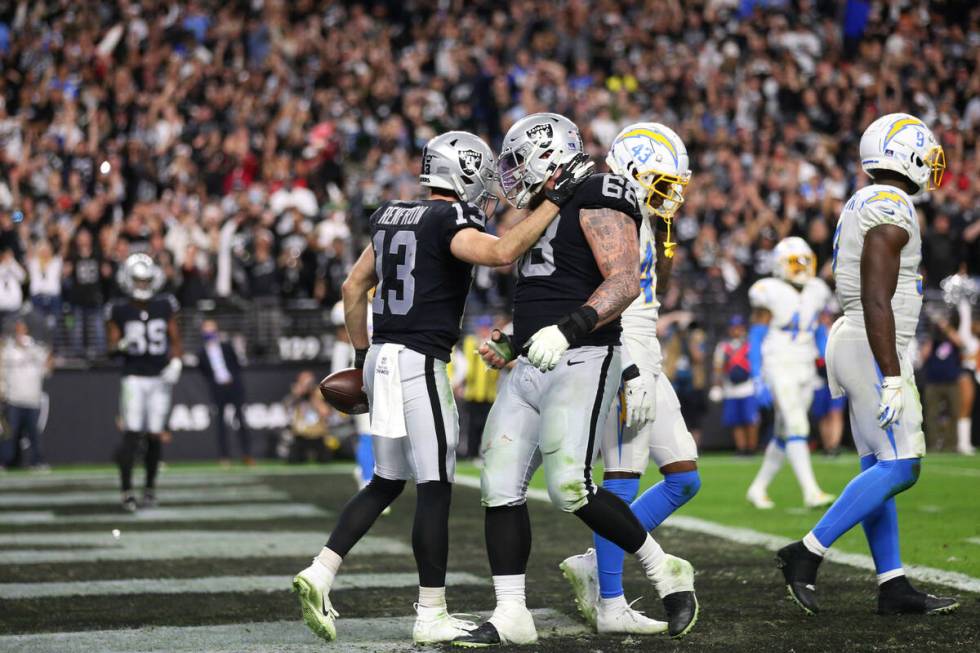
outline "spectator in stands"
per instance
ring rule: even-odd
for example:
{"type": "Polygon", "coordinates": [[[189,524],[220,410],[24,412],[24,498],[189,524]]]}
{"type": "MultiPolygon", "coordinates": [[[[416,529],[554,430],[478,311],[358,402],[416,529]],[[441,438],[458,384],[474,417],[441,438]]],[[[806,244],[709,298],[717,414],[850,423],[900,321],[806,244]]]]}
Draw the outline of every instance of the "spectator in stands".
{"type": "Polygon", "coordinates": [[[480,456],[480,444],[484,427],[490,410],[496,397],[496,391],[499,372],[483,363],[478,351],[480,344],[488,340],[494,325],[492,318],[488,316],[478,316],[474,321],[475,332],[464,337],[461,347],[457,348],[458,355],[453,359],[460,369],[454,370],[454,376],[462,376],[463,422],[466,426],[462,445],[462,456],[466,458],[475,458],[480,456]]]}
{"type": "Polygon", "coordinates": [[[928,449],[936,451],[954,451],[956,447],[956,423],[960,410],[958,379],[961,370],[960,337],[944,313],[926,314],[930,322],[930,339],[924,343],[920,353],[920,360],[924,361],[922,368],[924,388],[923,406],[924,410],[924,430],[928,449]]]}
{"type": "Polygon", "coordinates": [[[729,320],[728,337],[717,344],[714,354],[714,384],[710,392],[712,400],[722,402],[722,425],[731,431],[736,450],[736,455],[751,456],[758,450],[758,439],[759,411],[756,402],[751,365],[748,353],[749,345],[747,335],[745,318],[741,315],[735,315],[729,320]]]}
{"type": "Polygon", "coordinates": [[[27,258],[27,271],[29,279],[29,289],[32,306],[35,311],[40,314],[49,333],[53,333],[61,313],[62,265],[61,257],[54,254],[50,243],[46,240],[42,240],[35,245],[27,258]]]}
{"type": "Polygon", "coordinates": [[[680,403],[682,414],[695,442],[700,443],[701,435],[701,427],[706,411],[708,394],[705,343],[705,334],[690,312],[678,311],[662,316],[658,322],[658,334],[664,334],[661,339],[664,356],[663,370],[673,384],[680,403]]]}
{"type": "Polygon", "coordinates": [[[316,462],[325,463],[332,459],[334,453],[339,447],[339,441],[331,437],[328,422],[331,410],[320,394],[315,376],[309,371],[301,371],[292,387],[290,393],[283,402],[290,414],[290,428],[292,440],[288,458],[288,463],[300,463],[309,462],[311,458],[316,462]]]}
{"type": "Polygon", "coordinates": [[[215,320],[207,319],[201,325],[202,347],[197,354],[198,366],[208,384],[216,410],[215,421],[218,448],[219,462],[222,466],[229,466],[231,458],[227,432],[228,426],[229,408],[231,408],[232,426],[236,425],[243,463],[247,466],[255,465],[255,461],[251,454],[251,436],[243,406],[245,398],[245,390],[242,368],[237,354],[232,344],[225,339],[215,320]]]}
{"type": "Polygon", "coordinates": [[[0,354],[0,400],[5,406],[5,415],[9,431],[8,437],[0,442],[0,468],[11,465],[20,454],[22,437],[29,443],[30,467],[34,469],[47,469],[42,453],[39,428],[40,411],[43,399],[43,383],[53,364],[50,350],[30,337],[27,324],[22,317],[15,320],[13,336],[6,338],[0,354]]]}
{"type": "Polygon", "coordinates": [[[99,253],[94,250],[91,231],[80,229],[76,234],[69,258],[63,265],[63,271],[68,287],[68,299],[72,307],[73,318],[72,337],[73,350],[78,356],[92,355],[105,349],[105,331],[103,310],[104,288],[112,276],[112,267],[107,263],[103,262],[99,253]]]}
{"type": "Polygon", "coordinates": [[[10,320],[21,310],[23,303],[23,284],[26,278],[25,272],[14,256],[14,249],[8,248],[0,251],[0,334],[6,333],[10,320]]]}
{"type": "Polygon", "coordinates": [[[811,417],[817,421],[824,455],[834,458],[840,454],[844,428],[844,412],[847,401],[845,397],[832,397],[827,377],[826,360],[826,348],[830,330],[836,317],[829,309],[821,314],[815,334],[815,340],[818,348],[817,371],[821,381],[820,385],[815,391],[810,410],[811,417]]]}

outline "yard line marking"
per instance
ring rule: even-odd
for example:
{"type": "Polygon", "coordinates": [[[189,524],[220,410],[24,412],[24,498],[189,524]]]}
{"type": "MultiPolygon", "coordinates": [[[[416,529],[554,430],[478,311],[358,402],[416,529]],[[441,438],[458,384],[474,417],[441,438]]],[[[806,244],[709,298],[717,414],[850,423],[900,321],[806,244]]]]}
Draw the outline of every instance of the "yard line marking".
{"type": "MultiPolygon", "coordinates": [[[[341,618],[337,620],[338,641],[328,647],[299,621],[297,609],[297,620],[221,625],[216,626],[166,627],[0,636],[0,649],[8,653],[89,653],[94,650],[103,653],[198,653],[203,650],[212,653],[279,653],[285,650],[295,653],[322,653],[329,648],[346,651],[366,652],[385,651],[445,651],[443,646],[413,647],[410,639],[415,616],[347,619],[341,618]]],[[[540,638],[579,636],[589,633],[583,624],[553,609],[531,609],[540,638]]]]}
{"type": "MultiPolygon", "coordinates": [[[[120,580],[29,583],[0,583],[0,599],[9,600],[62,597],[134,595],[139,594],[205,594],[227,592],[288,592],[291,588],[291,576],[228,576],[185,578],[147,579],[143,578],[120,580]]],[[[416,587],[418,583],[418,575],[414,573],[352,573],[339,575],[331,588],[331,592],[358,589],[391,587],[396,588],[416,587]]],[[[448,572],[446,580],[448,586],[489,585],[489,580],[465,572],[448,572]]]]}
{"type": "Polygon", "coordinates": [[[295,503],[258,503],[245,508],[236,504],[225,505],[162,507],[141,510],[135,513],[127,514],[117,510],[108,513],[88,514],[60,514],[54,511],[0,511],[0,524],[11,525],[38,525],[55,524],[59,525],[109,523],[124,528],[128,525],[144,523],[195,521],[219,522],[226,521],[257,521],[286,518],[327,517],[331,513],[315,505],[295,503]]]}
{"type": "MultiPolygon", "coordinates": [[[[737,543],[753,546],[759,546],[775,551],[792,542],[789,538],[769,534],[745,528],[734,527],[698,518],[673,514],[662,524],[668,527],[709,535],[737,543]]],[[[961,573],[924,566],[905,564],[904,568],[907,576],[911,579],[942,585],[974,593],[980,594],[980,579],[961,573]]],[[[875,570],[873,559],[869,555],[842,552],[831,548],[827,553],[826,558],[833,562],[871,571],[875,570]]],[[[458,474],[454,483],[464,486],[479,489],[481,479],[458,474]]],[[[550,502],[547,492],[538,488],[529,488],[527,492],[528,498],[550,502]]]]}
{"type": "MultiPolygon", "coordinates": [[[[161,469],[158,478],[158,485],[177,479],[194,479],[194,484],[188,480],[187,484],[225,485],[228,479],[254,479],[260,482],[263,476],[331,476],[352,474],[354,467],[353,463],[332,463],[328,465],[297,465],[263,466],[252,468],[237,467],[229,469],[214,467],[210,469],[198,467],[182,467],[161,469]]],[[[95,471],[54,470],[42,473],[30,472],[12,472],[0,475],[0,491],[11,488],[22,487],[38,487],[89,482],[112,481],[111,486],[116,487],[118,479],[118,471],[113,470],[95,471]]],[[[143,479],[138,469],[134,470],[134,481],[143,479]]]]}
{"type": "Polygon", "coordinates": [[[973,544],[980,545],[980,537],[971,537],[966,539],[967,542],[973,544]]]}
{"type": "MultiPolygon", "coordinates": [[[[179,503],[220,503],[261,500],[289,500],[290,496],[287,492],[262,485],[238,487],[215,487],[203,489],[189,488],[180,488],[171,490],[161,489],[159,495],[162,504],[179,503]]],[[[94,490],[57,493],[19,492],[0,494],[0,507],[36,507],[105,504],[118,504],[121,496],[119,490],[94,490]]]]}
{"type": "MultiPolygon", "coordinates": [[[[90,533],[73,532],[0,534],[0,564],[17,564],[186,559],[214,558],[229,559],[312,556],[321,549],[328,534],[320,531],[189,530],[126,531],[116,540],[109,531],[90,533]]],[[[354,554],[379,554],[406,555],[411,553],[410,547],[398,540],[383,537],[367,536],[359,542],[354,554]]]]}
{"type": "MultiPolygon", "coordinates": [[[[66,486],[77,486],[91,488],[117,489],[119,485],[118,475],[103,475],[79,478],[73,475],[59,474],[49,474],[42,476],[28,476],[11,479],[0,478],[0,497],[5,493],[23,490],[57,489],[66,486]]],[[[263,483],[263,478],[257,474],[247,475],[213,475],[207,476],[195,474],[171,474],[158,477],[157,488],[186,487],[201,487],[251,485],[263,483]]],[[[134,473],[133,481],[135,486],[140,487],[145,480],[139,475],[134,473]]]]}
{"type": "Polygon", "coordinates": [[[955,476],[976,477],[980,477],[980,469],[947,467],[936,467],[930,466],[927,471],[930,474],[935,473],[955,476]]]}

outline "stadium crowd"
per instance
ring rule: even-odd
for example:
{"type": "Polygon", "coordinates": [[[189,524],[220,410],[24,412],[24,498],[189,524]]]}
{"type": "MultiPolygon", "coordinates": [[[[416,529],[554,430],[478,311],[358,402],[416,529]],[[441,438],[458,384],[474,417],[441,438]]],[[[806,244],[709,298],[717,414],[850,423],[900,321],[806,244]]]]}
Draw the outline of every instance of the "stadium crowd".
{"type": "MultiPolygon", "coordinates": [[[[834,224],[844,198],[864,181],[854,155],[862,128],[883,112],[912,111],[932,126],[945,148],[949,168],[941,189],[923,198],[925,279],[928,288],[960,269],[980,275],[980,42],[980,7],[971,2],[765,0],[513,2],[507,7],[491,0],[356,2],[215,1],[74,3],[69,0],[20,0],[0,10],[0,314],[9,315],[29,306],[69,337],[75,351],[94,356],[102,342],[100,306],[117,292],[114,270],[129,252],[148,251],[165,266],[171,288],[186,308],[204,299],[238,298],[276,303],[302,300],[328,306],[339,300],[339,284],[362,242],[368,214],[385,198],[416,196],[419,150],[430,137],[451,127],[476,131],[495,145],[516,117],[545,109],[569,115],[581,127],[588,149],[599,161],[620,126],[643,118],[674,125],[689,147],[695,176],[675,231],[681,244],[665,309],[688,309],[719,332],[753,280],[770,270],[770,250],[781,237],[795,233],[808,238],[827,276],[834,224]]],[[[508,270],[480,270],[471,306],[480,313],[505,305],[512,284],[508,270]]],[[[502,207],[494,224],[503,230],[516,217],[502,207]]]]}

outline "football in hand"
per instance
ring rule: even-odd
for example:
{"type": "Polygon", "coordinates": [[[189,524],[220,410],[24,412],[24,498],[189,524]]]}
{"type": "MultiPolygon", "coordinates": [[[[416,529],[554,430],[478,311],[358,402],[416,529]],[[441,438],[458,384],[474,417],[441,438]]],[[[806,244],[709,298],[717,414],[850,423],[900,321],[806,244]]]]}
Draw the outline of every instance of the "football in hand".
{"type": "Polygon", "coordinates": [[[330,374],[319,383],[320,392],[327,403],[334,408],[346,414],[362,414],[368,412],[368,399],[363,388],[363,374],[361,369],[349,368],[330,374]]]}

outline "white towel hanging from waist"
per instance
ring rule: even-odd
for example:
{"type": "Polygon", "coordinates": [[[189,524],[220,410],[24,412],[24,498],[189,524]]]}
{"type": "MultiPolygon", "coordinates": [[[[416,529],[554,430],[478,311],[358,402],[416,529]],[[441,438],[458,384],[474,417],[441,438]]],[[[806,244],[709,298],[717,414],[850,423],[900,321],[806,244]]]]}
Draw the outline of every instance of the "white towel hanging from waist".
{"type": "Polygon", "coordinates": [[[401,438],[407,435],[405,420],[403,396],[399,365],[399,354],[404,349],[403,345],[389,343],[381,346],[373,371],[373,395],[371,399],[371,433],[377,436],[391,438],[401,438]]]}

